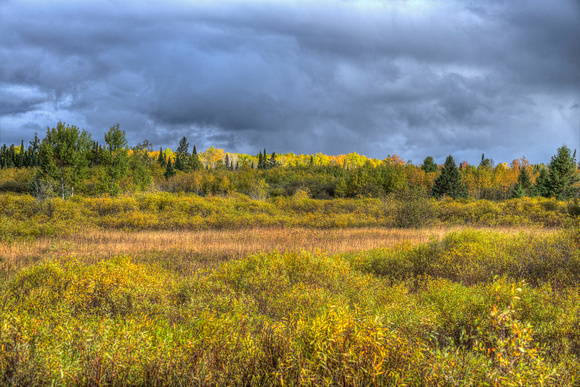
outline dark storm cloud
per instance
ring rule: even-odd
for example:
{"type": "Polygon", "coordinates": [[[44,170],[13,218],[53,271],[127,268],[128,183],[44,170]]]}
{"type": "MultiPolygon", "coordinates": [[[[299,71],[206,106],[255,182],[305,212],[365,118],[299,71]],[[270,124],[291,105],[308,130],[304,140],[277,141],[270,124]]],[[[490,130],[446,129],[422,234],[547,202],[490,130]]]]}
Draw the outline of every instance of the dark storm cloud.
{"type": "Polygon", "coordinates": [[[396,153],[417,163],[430,153],[441,163],[448,153],[475,163],[482,152],[504,162],[524,155],[536,162],[546,161],[563,142],[574,148],[578,142],[579,109],[573,107],[580,100],[580,3],[573,0],[539,1],[504,2],[428,1],[235,2],[163,2],[148,4],[137,2],[0,2],[0,110],[5,141],[14,142],[60,120],[86,128],[99,140],[110,125],[119,122],[133,144],[146,138],[158,145],[174,147],[182,135],[201,148],[211,145],[237,151],[257,153],[263,147],[280,152],[339,154],[353,151],[380,158],[396,153]]]}

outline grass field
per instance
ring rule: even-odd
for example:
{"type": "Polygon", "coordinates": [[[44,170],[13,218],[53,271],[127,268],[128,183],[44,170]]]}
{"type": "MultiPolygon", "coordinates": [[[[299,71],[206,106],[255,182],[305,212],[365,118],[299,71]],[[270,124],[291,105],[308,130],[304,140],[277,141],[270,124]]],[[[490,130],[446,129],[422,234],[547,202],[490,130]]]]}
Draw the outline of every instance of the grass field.
{"type": "MultiPolygon", "coordinates": [[[[524,201],[511,203],[528,222],[524,225],[489,225],[495,205],[443,202],[430,226],[417,228],[369,227],[307,227],[290,219],[312,213],[311,222],[320,222],[328,204],[310,200],[273,208],[269,204],[244,200],[241,211],[267,213],[286,219],[286,226],[216,228],[164,227],[133,229],[110,227],[129,213],[136,214],[129,199],[99,203],[100,213],[83,200],[53,203],[53,209],[40,208],[24,217],[25,208],[3,197],[3,230],[13,233],[0,243],[1,304],[0,325],[0,385],[333,385],[467,386],[572,385],[580,383],[580,235],[571,219],[564,221],[566,204],[524,201]],[[45,210],[54,212],[37,228],[47,227],[50,232],[26,235],[24,226],[33,216],[42,219],[45,210]],[[445,222],[451,207],[455,213],[476,215],[485,222],[445,222]],[[527,206],[544,208],[535,219],[527,206]],[[547,228],[545,219],[562,219],[547,228]]],[[[205,208],[207,218],[215,217],[222,199],[210,198],[207,203],[195,198],[171,204],[172,197],[164,197],[167,212],[162,216],[157,204],[144,212],[156,225],[167,225],[167,214],[191,213],[191,208],[205,208]]],[[[332,203],[339,216],[367,213],[367,221],[391,217],[378,201],[332,203]]],[[[393,216],[409,209],[390,203],[393,216]]],[[[235,203],[229,199],[230,210],[222,210],[233,220],[235,203]]]]}

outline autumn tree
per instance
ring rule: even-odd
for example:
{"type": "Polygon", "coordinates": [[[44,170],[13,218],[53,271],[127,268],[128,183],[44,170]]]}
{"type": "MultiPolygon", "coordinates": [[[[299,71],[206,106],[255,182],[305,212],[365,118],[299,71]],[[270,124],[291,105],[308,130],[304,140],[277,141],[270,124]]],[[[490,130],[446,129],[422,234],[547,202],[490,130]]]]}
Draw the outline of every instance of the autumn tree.
{"type": "Polygon", "coordinates": [[[438,176],[432,189],[432,195],[437,198],[441,198],[442,196],[447,195],[455,199],[458,198],[463,198],[467,197],[467,191],[453,157],[449,155],[446,160],[440,175],[438,176]]]}
{"type": "Polygon", "coordinates": [[[92,142],[90,133],[80,129],[75,126],[70,126],[60,121],[55,128],[47,128],[46,135],[41,144],[40,149],[41,166],[44,175],[58,182],[60,189],[60,193],[63,199],[69,194],[73,196],[74,192],[74,188],[81,188],[83,179],[86,177],[88,171],[89,157],[92,142]]]}

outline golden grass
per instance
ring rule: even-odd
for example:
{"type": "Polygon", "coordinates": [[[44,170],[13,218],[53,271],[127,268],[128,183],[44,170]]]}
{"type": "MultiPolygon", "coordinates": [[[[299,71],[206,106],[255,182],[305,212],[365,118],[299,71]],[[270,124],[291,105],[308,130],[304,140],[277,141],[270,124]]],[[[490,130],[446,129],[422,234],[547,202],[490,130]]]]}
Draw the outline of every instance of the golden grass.
{"type": "MultiPolygon", "coordinates": [[[[72,255],[97,260],[121,254],[127,254],[136,257],[143,253],[158,252],[172,255],[177,259],[182,260],[186,257],[206,257],[205,266],[211,265],[212,257],[218,261],[243,257],[249,254],[277,250],[281,252],[303,250],[312,252],[323,251],[333,254],[358,251],[381,247],[392,247],[403,243],[420,244],[428,241],[433,237],[439,239],[451,232],[464,230],[470,228],[463,226],[414,229],[390,229],[372,228],[338,229],[327,230],[300,228],[259,228],[240,230],[170,231],[150,231],[132,232],[113,230],[88,230],[82,233],[56,238],[43,238],[31,241],[13,243],[8,245],[0,243],[0,270],[5,276],[40,260],[72,255]]],[[[553,233],[558,229],[521,227],[495,227],[486,229],[511,234],[522,232],[537,234],[553,233]]]]}

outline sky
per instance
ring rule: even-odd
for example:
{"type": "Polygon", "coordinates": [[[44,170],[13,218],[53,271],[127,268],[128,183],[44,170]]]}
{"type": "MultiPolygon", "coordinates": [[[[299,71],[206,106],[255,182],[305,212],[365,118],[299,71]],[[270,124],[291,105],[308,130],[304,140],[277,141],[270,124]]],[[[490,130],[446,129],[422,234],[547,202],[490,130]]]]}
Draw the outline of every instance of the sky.
{"type": "Polygon", "coordinates": [[[380,159],[395,154],[418,165],[429,154],[442,164],[449,153],[457,160],[477,164],[482,154],[498,163],[524,157],[534,163],[546,163],[564,143],[571,149],[580,148],[580,0],[492,0],[372,1],[368,0],[278,1],[91,1],[32,1],[0,0],[0,112],[1,142],[11,144],[41,136],[60,121],[89,131],[102,144],[106,130],[118,123],[132,146],[146,139],[156,147],[176,148],[183,135],[201,151],[212,145],[225,151],[257,154],[262,148],[280,153],[339,155],[353,152],[380,159]]]}

